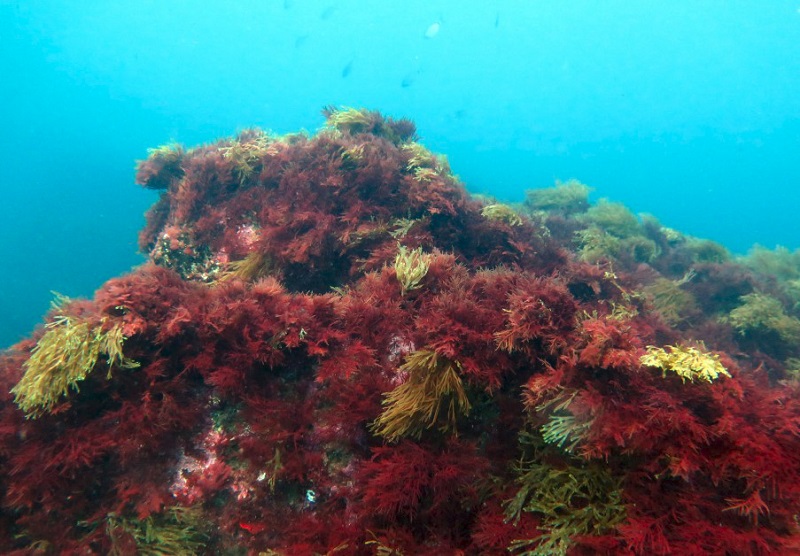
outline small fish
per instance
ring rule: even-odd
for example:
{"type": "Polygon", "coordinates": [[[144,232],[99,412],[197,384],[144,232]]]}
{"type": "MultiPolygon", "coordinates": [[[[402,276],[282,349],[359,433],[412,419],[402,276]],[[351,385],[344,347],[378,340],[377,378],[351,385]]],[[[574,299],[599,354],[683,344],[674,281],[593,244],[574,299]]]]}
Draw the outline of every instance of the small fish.
{"type": "Polygon", "coordinates": [[[500,20],[500,16],[499,12],[497,12],[494,24],[494,27],[497,28],[499,27],[500,20]]]}
{"type": "Polygon", "coordinates": [[[424,38],[431,39],[435,37],[439,33],[441,26],[439,22],[435,22],[430,25],[427,29],[424,34],[424,38]]]}
{"type": "Polygon", "coordinates": [[[353,60],[350,60],[343,68],[341,73],[341,77],[343,78],[347,78],[350,74],[352,70],[353,64],[353,60]]]}
{"type": "Polygon", "coordinates": [[[295,48],[299,48],[300,47],[305,43],[309,36],[307,33],[306,35],[302,35],[297,37],[295,41],[295,48]]]}
{"type": "Polygon", "coordinates": [[[416,75],[416,73],[411,73],[404,77],[402,81],[401,82],[401,87],[403,88],[407,88],[411,86],[414,82],[416,75]]]}

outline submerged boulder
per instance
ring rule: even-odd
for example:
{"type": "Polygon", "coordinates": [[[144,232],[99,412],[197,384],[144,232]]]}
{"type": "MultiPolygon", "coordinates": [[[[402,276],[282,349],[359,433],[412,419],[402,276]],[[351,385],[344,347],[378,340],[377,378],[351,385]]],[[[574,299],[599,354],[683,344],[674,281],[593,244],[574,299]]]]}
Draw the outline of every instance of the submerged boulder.
{"type": "Polygon", "coordinates": [[[800,549],[797,515],[800,511],[800,346],[765,325],[743,323],[755,298],[783,324],[796,322],[798,306],[780,280],[733,260],[722,247],[688,237],[606,201],[590,206],[587,187],[574,181],[534,193],[519,207],[471,197],[441,157],[418,143],[413,124],[364,110],[326,109],[327,125],[315,135],[274,136],[254,129],[200,148],[160,147],[138,165],[137,182],[161,193],[139,238],[150,262],[104,284],[91,300],[58,299],[41,330],[0,355],[0,548],[4,553],[157,554],[603,554],[790,553],[800,549]]]}

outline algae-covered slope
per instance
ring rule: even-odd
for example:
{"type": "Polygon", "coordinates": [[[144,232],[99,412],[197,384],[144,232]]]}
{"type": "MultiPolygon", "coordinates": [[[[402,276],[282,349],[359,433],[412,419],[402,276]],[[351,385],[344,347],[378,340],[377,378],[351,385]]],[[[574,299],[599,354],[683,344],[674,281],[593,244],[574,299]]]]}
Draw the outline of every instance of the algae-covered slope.
{"type": "Polygon", "coordinates": [[[327,125],[316,135],[273,136],[255,129],[201,148],[165,145],[139,164],[137,182],[162,193],[139,239],[151,262],[100,287],[93,300],[58,300],[41,330],[0,356],[0,485],[0,551],[21,553],[144,554],[588,554],[791,553],[800,549],[800,415],[797,262],[790,253],[759,251],[737,263],[717,244],[684,236],[609,200],[590,205],[587,186],[573,181],[533,192],[517,207],[469,196],[445,161],[416,141],[414,124],[364,110],[327,109],[327,125]]]}

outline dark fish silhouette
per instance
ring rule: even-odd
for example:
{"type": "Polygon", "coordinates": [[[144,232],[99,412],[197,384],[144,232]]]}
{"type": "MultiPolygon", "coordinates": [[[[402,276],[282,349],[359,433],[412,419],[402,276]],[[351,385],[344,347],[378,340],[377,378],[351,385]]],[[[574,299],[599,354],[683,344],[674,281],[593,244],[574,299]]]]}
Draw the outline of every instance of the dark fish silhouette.
{"type": "Polygon", "coordinates": [[[347,78],[350,74],[352,70],[353,64],[353,60],[350,60],[343,68],[341,74],[342,78],[347,78]]]}

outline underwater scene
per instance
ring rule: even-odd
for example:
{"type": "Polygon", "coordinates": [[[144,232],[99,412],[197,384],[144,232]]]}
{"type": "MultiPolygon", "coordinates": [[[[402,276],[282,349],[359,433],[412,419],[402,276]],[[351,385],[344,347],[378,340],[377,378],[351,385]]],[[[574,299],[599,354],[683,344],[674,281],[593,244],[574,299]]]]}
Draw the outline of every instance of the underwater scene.
{"type": "Polygon", "coordinates": [[[236,2],[0,2],[3,220],[0,247],[6,271],[0,297],[0,553],[18,555],[518,555],[800,555],[800,185],[800,4],[789,2],[449,1],[255,0],[236,2]]]}

